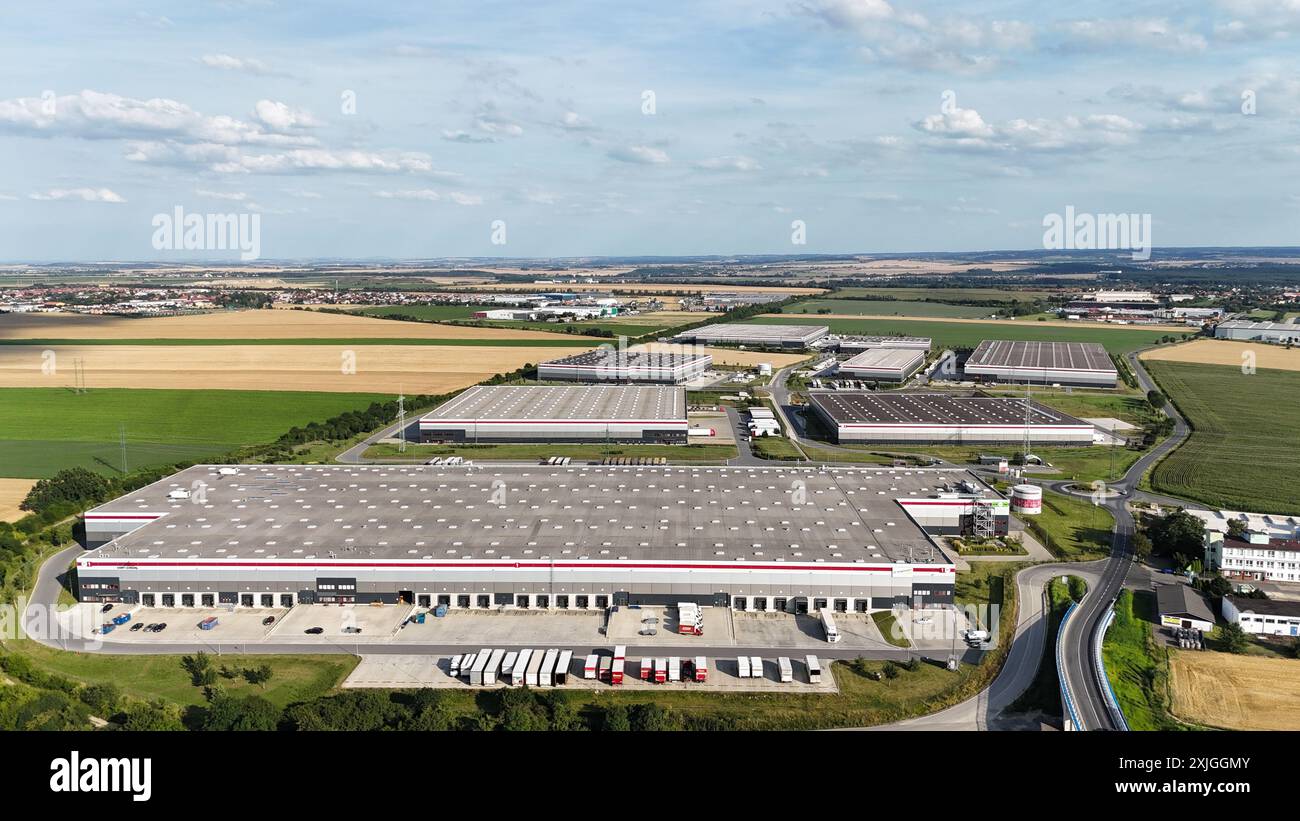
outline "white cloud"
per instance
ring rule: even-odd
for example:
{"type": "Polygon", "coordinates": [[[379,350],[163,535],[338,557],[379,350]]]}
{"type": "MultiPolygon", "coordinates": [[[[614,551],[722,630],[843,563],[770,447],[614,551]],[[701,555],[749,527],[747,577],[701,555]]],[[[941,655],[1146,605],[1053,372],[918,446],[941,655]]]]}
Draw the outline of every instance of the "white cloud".
{"type": "Polygon", "coordinates": [[[248,194],[244,192],[225,192],[202,189],[196,189],[195,193],[199,196],[207,198],[239,202],[245,202],[248,198],[248,194]]]}
{"type": "Polygon", "coordinates": [[[450,192],[447,197],[460,206],[477,206],[483,204],[483,198],[478,195],[471,195],[458,192],[450,192]]]}
{"type": "Polygon", "coordinates": [[[722,156],[703,160],[696,163],[696,167],[706,170],[749,172],[761,170],[760,164],[752,158],[744,156],[722,156]]]}
{"type": "Polygon", "coordinates": [[[267,75],[271,73],[270,68],[263,62],[254,58],[243,58],[223,53],[203,55],[199,62],[208,67],[222,70],[242,72],[257,75],[267,75]]]}
{"type": "Polygon", "coordinates": [[[566,111],[560,118],[560,127],[570,130],[588,130],[592,128],[591,121],[573,111],[566,111]]]}
{"type": "Polygon", "coordinates": [[[609,157],[625,162],[631,163],[653,165],[667,164],[671,161],[667,153],[658,148],[640,145],[614,147],[607,152],[609,157]]]}
{"type": "Polygon", "coordinates": [[[1065,38],[1064,49],[1069,50],[1112,50],[1116,48],[1152,48],[1175,52],[1203,52],[1208,46],[1205,36],[1186,28],[1173,25],[1169,20],[1161,18],[1121,18],[1117,19],[1098,19],[1069,21],[1059,25],[1065,38]]]}
{"type": "Polygon", "coordinates": [[[973,109],[955,108],[948,112],[928,116],[914,124],[916,128],[932,137],[931,146],[948,146],[979,151],[1040,152],[1067,150],[1083,150],[1129,144],[1144,127],[1123,116],[1112,114],[1089,115],[1084,117],[1068,116],[1058,119],[1013,119],[1001,124],[989,124],[973,109]]]}
{"type": "Polygon", "coordinates": [[[472,144],[479,143],[490,143],[497,142],[497,138],[489,135],[478,135],[462,130],[452,130],[444,129],[442,132],[442,139],[453,142],[472,144]]]}
{"type": "Polygon", "coordinates": [[[111,189],[103,188],[77,188],[73,189],[51,189],[45,192],[37,192],[29,194],[29,199],[45,201],[78,200],[86,202],[113,203],[126,203],[125,199],[111,189]]]}
{"type": "Polygon", "coordinates": [[[254,119],[273,131],[284,132],[299,128],[313,128],[322,124],[315,117],[305,110],[291,107],[285,103],[262,99],[255,104],[253,115],[254,119]]]}
{"type": "Polygon", "coordinates": [[[415,190],[383,191],[377,191],[376,196],[381,198],[390,199],[435,201],[440,201],[441,197],[436,191],[429,189],[417,189],[415,190]]]}

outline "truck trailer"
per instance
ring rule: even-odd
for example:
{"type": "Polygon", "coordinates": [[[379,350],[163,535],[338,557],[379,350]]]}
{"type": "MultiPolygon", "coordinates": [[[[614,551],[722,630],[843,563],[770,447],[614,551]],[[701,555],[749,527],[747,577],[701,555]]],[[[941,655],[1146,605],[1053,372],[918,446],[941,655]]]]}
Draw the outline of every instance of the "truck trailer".
{"type": "Polygon", "coordinates": [[[499,673],[506,651],[500,647],[492,651],[487,664],[483,672],[483,682],[484,686],[492,686],[496,685],[499,673]]]}
{"type": "Polygon", "coordinates": [[[840,641],[841,637],[829,608],[823,607],[820,611],[820,615],[826,638],[829,643],[835,643],[840,641]]]}
{"type": "Polygon", "coordinates": [[[589,680],[597,679],[600,662],[600,656],[595,653],[588,654],[584,662],[583,673],[583,678],[589,680]]]}
{"type": "Polygon", "coordinates": [[[534,651],[530,649],[524,649],[519,652],[511,672],[511,684],[515,686],[520,686],[525,683],[526,673],[532,655],[534,651]]]}
{"type": "Polygon", "coordinates": [[[525,675],[525,685],[531,687],[540,687],[540,671],[543,665],[545,655],[543,651],[539,649],[533,651],[525,675]]]}
{"type": "Polygon", "coordinates": [[[807,655],[805,659],[808,671],[809,681],[814,684],[820,683],[821,679],[821,668],[818,659],[815,655],[807,655]]]}
{"type": "Polygon", "coordinates": [[[707,682],[708,675],[707,660],[704,656],[700,656],[695,658],[694,678],[696,682],[707,682]]]}
{"type": "Polygon", "coordinates": [[[737,656],[738,668],[738,677],[743,679],[750,677],[750,661],[748,656],[737,656]]]}
{"type": "Polygon", "coordinates": [[[544,656],[542,665],[539,671],[539,677],[538,686],[543,686],[548,687],[553,686],[554,680],[554,670],[559,657],[559,650],[554,648],[547,650],[544,656]]]}
{"type": "Polygon", "coordinates": [[[750,656],[750,674],[752,678],[764,678],[763,665],[763,660],[757,656],[750,656]]]}
{"type": "Polygon", "coordinates": [[[569,672],[572,662],[573,650],[561,650],[558,658],[554,672],[553,683],[556,686],[561,686],[567,684],[569,672]]]}
{"type": "Polygon", "coordinates": [[[793,682],[793,668],[790,658],[786,657],[778,657],[778,663],[779,675],[781,683],[789,683],[793,682]]]}

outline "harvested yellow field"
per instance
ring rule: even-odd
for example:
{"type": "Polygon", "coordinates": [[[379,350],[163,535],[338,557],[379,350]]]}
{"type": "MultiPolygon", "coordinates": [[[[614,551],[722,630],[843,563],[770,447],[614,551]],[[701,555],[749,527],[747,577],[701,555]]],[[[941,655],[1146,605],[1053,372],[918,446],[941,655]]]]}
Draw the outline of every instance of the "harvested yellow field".
{"type": "Polygon", "coordinates": [[[407,339],[524,339],[553,340],[555,335],[541,331],[469,327],[409,322],[361,316],[341,315],[305,310],[245,310],[169,317],[127,318],[63,314],[0,314],[0,339],[407,339]]]}
{"type": "Polygon", "coordinates": [[[762,363],[771,363],[776,370],[800,362],[809,358],[807,354],[772,353],[757,351],[745,351],[714,347],[700,347],[668,343],[647,343],[649,344],[636,346],[637,350],[647,350],[664,353],[681,352],[710,354],[715,364],[742,366],[752,366],[762,363]]]}
{"type": "Polygon", "coordinates": [[[33,486],[36,480],[28,479],[10,479],[0,478],[0,521],[13,522],[25,516],[27,512],[19,509],[19,505],[33,486]]]}
{"type": "Polygon", "coordinates": [[[1188,343],[1152,350],[1140,354],[1140,359],[1240,367],[1246,360],[1243,355],[1253,352],[1255,368],[1300,371],[1300,349],[1289,349],[1276,345],[1226,340],[1200,339],[1188,343]]]}
{"type": "Polygon", "coordinates": [[[822,293],[825,289],[813,287],[775,286],[733,286],[706,284],[628,283],[585,283],[581,284],[565,283],[531,284],[494,283],[483,286],[483,290],[501,290],[515,293],[536,291],[573,293],[592,291],[633,294],[644,294],[660,292],[698,293],[703,292],[730,292],[745,293],[749,292],[798,295],[822,293]]]}
{"type": "Polygon", "coordinates": [[[1236,730],[1300,730],[1300,661],[1206,651],[1171,650],[1170,665],[1171,710],[1178,717],[1198,724],[1236,730]]]}
{"type": "Polygon", "coordinates": [[[469,386],[499,373],[511,371],[523,365],[574,354],[585,348],[409,345],[362,345],[350,347],[327,345],[113,345],[55,346],[54,373],[47,373],[49,360],[41,346],[0,345],[0,387],[72,387],[74,361],[81,360],[86,388],[146,388],[369,392],[434,394],[469,386]]]}

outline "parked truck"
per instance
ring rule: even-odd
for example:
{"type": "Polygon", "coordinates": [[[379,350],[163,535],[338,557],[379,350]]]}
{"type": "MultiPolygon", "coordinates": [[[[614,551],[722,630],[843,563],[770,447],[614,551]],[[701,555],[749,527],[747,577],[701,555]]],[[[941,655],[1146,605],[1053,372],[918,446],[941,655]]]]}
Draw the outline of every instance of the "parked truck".
{"type": "Polygon", "coordinates": [[[668,679],[668,660],[664,657],[655,659],[654,670],[654,682],[658,684],[665,683],[668,679]]]}
{"type": "Polygon", "coordinates": [[[680,657],[670,657],[668,660],[668,682],[681,682],[681,661],[680,657]]]}
{"type": "Polygon", "coordinates": [[[743,679],[750,677],[750,661],[748,656],[742,656],[737,656],[738,668],[738,677],[743,679]]]}
{"type": "Polygon", "coordinates": [[[473,666],[470,671],[469,679],[469,683],[474,686],[484,686],[485,672],[492,653],[491,648],[483,648],[477,655],[473,666]]]}
{"type": "Polygon", "coordinates": [[[622,685],[624,682],[625,668],[625,659],[621,657],[616,657],[611,660],[610,678],[609,676],[610,685],[622,685]]]}
{"type": "MultiPolygon", "coordinates": [[[[219,622],[217,617],[211,616],[202,620],[198,625],[201,630],[211,630],[218,626],[219,622]]],[[[122,624],[117,619],[113,619],[115,624],[122,624]]]]}
{"type": "Polygon", "coordinates": [[[612,670],[614,661],[613,657],[601,655],[599,659],[598,664],[598,680],[612,683],[621,683],[621,674],[619,682],[613,682],[612,670]]]}
{"type": "Polygon", "coordinates": [[[761,658],[757,656],[750,656],[750,672],[752,678],[764,678],[763,666],[763,662],[761,658]]]}
{"type": "Polygon", "coordinates": [[[569,672],[572,662],[573,650],[561,650],[555,668],[553,682],[554,686],[561,686],[567,684],[569,672]]]}
{"type": "Polygon", "coordinates": [[[527,668],[530,662],[531,656],[534,651],[530,649],[524,649],[519,652],[514,665],[511,671],[511,679],[510,683],[514,686],[522,686],[525,682],[527,668]]]}
{"type": "Polygon", "coordinates": [[[539,671],[539,677],[538,686],[542,686],[549,687],[554,685],[554,670],[559,657],[559,649],[548,649],[545,654],[542,665],[539,671]]]}
{"type": "Polygon", "coordinates": [[[492,686],[496,685],[498,676],[506,651],[500,647],[492,651],[487,664],[483,672],[483,686],[492,686]]]}
{"type": "Polygon", "coordinates": [[[793,682],[793,668],[790,658],[786,657],[778,657],[779,680],[783,683],[789,683],[793,682]]]}
{"type": "Polygon", "coordinates": [[[703,613],[697,604],[689,602],[678,602],[677,606],[678,612],[678,634],[683,635],[693,635],[698,636],[703,635],[703,613]]]}
{"type": "Polygon", "coordinates": [[[461,662],[464,654],[458,654],[451,657],[449,661],[449,675],[454,678],[459,676],[461,662]]]}
{"type": "Polygon", "coordinates": [[[583,671],[583,678],[589,680],[597,678],[600,661],[600,656],[595,653],[588,654],[584,662],[583,671]]]}
{"type": "Polygon", "coordinates": [[[525,685],[531,687],[540,687],[540,673],[545,657],[544,651],[540,650],[534,650],[531,657],[525,676],[525,685]]]}
{"type": "Polygon", "coordinates": [[[707,682],[708,674],[707,659],[703,656],[695,657],[694,672],[694,680],[697,682],[707,682]]]}
{"type": "Polygon", "coordinates": [[[821,620],[828,643],[835,643],[840,641],[841,637],[829,608],[822,608],[820,612],[821,620]]]}
{"type": "Polygon", "coordinates": [[[652,681],[654,665],[654,661],[651,657],[646,657],[641,660],[639,679],[643,681],[652,681]]]}

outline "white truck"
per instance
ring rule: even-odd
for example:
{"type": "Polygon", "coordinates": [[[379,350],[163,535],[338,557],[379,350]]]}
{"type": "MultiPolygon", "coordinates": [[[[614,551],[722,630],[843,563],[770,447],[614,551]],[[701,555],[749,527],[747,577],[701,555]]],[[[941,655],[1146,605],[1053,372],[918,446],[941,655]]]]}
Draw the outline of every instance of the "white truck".
{"type": "Polygon", "coordinates": [[[556,665],[553,678],[553,685],[558,686],[567,684],[568,677],[572,663],[573,651],[565,649],[560,652],[556,665]]]}
{"type": "Polygon", "coordinates": [[[750,656],[750,669],[751,677],[760,679],[764,678],[763,661],[759,656],[750,656]]]}
{"type": "Polygon", "coordinates": [[[514,666],[511,671],[511,684],[515,686],[524,685],[526,672],[531,659],[531,656],[534,651],[530,649],[524,649],[519,652],[514,666]]]}
{"type": "Polygon", "coordinates": [[[670,657],[668,660],[668,682],[681,682],[681,661],[680,657],[670,657]]]}
{"type": "Polygon", "coordinates": [[[501,667],[506,651],[500,647],[492,651],[487,664],[483,672],[483,686],[494,686],[497,682],[497,677],[501,667]]]}
{"type": "Polygon", "coordinates": [[[841,637],[829,608],[822,608],[820,614],[827,641],[830,643],[836,643],[840,641],[841,637]]]}
{"type": "Polygon", "coordinates": [[[749,657],[745,656],[737,656],[738,668],[738,677],[743,679],[750,677],[750,668],[749,657]]]}
{"type": "Polygon", "coordinates": [[[490,648],[483,648],[476,656],[474,664],[469,673],[469,683],[474,686],[483,686],[485,673],[492,651],[490,648]]]}
{"type": "Polygon", "coordinates": [[[790,658],[786,657],[778,657],[778,663],[779,675],[781,683],[789,683],[793,682],[793,668],[790,658]]]}
{"type": "Polygon", "coordinates": [[[818,658],[814,655],[807,655],[805,658],[810,683],[817,684],[821,682],[821,669],[818,658]]]}
{"type": "Polygon", "coordinates": [[[559,650],[553,648],[546,651],[539,673],[538,686],[548,687],[553,686],[554,674],[554,669],[559,657],[559,650]]]}
{"type": "Polygon", "coordinates": [[[538,687],[540,679],[540,671],[543,665],[544,659],[544,653],[540,650],[534,650],[525,673],[525,685],[531,687],[538,687]]]}
{"type": "Polygon", "coordinates": [[[600,657],[598,653],[592,653],[586,656],[583,669],[583,679],[593,680],[597,679],[600,657]]]}

